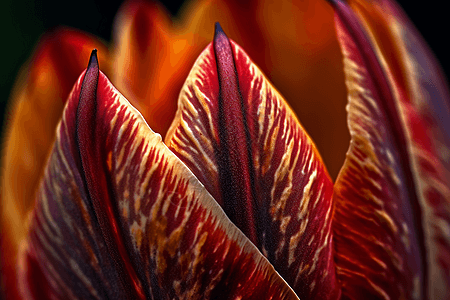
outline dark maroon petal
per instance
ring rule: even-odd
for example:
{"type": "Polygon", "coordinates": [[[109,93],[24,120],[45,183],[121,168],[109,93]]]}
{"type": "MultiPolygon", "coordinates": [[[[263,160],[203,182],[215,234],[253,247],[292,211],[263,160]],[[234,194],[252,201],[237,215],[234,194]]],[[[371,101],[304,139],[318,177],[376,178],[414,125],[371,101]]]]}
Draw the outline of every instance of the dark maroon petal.
{"type": "MultiPolygon", "coordinates": [[[[436,145],[425,114],[405,92],[407,88],[404,78],[399,78],[398,67],[380,55],[380,48],[393,49],[401,43],[401,39],[392,39],[393,45],[374,44],[362,28],[359,20],[343,2],[336,1],[336,27],[344,58],[346,78],[349,94],[348,121],[352,139],[345,163],[335,185],[335,214],[333,225],[335,240],[337,272],[344,298],[358,299],[370,297],[378,299],[446,299],[448,286],[450,237],[450,183],[445,175],[446,167],[437,156],[436,145]]],[[[398,25],[391,14],[390,28],[398,25]]],[[[442,131],[442,127],[432,125],[433,129],[442,131]]],[[[383,26],[378,17],[376,26],[383,26]]]]}
{"type": "Polygon", "coordinates": [[[104,158],[104,145],[100,143],[104,137],[104,130],[101,123],[98,125],[97,107],[100,103],[96,102],[101,99],[102,95],[101,90],[98,96],[97,94],[99,71],[96,50],[94,50],[91,56],[88,69],[86,71],[80,93],[77,112],[76,127],[76,139],[81,159],[82,169],[82,178],[85,182],[88,192],[88,196],[91,204],[95,211],[97,220],[107,248],[108,252],[112,259],[118,272],[122,287],[129,299],[144,299],[145,297],[141,284],[130,262],[119,228],[118,220],[114,211],[115,203],[112,203],[114,196],[110,190],[111,186],[107,177],[108,174],[104,158]]]}
{"type": "Polygon", "coordinates": [[[271,85],[241,48],[227,38],[218,25],[213,43],[208,46],[197,60],[184,86],[179,99],[179,109],[166,138],[167,144],[194,173],[223,208],[230,218],[258,247],[301,298],[333,298],[337,296],[332,248],[331,220],[333,212],[331,203],[332,183],[315,147],[282,97],[271,85]]]}
{"type": "Polygon", "coordinates": [[[295,294],[258,250],[229,220],[220,207],[184,164],[162,143],[161,137],[149,128],[142,117],[112,85],[98,68],[94,55],[88,69],[80,78],[72,91],[59,126],[55,143],[37,199],[36,207],[32,216],[29,236],[20,257],[21,268],[20,279],[26,296],[78,299],[134,299],[138,298],[157,299],[261,299],[266,297],[276,299],[297,299],[295,294]],[[47,288],[40,291],[30,279],[31,274],[40,274],[47,288]]]}
{"type": "Polygon", "coordinates": [[[219,83],[218,122],[219,144],[216,151],[218,159],[219,177],[222,196],[224,210],[230,218],[246,235],[253,243],[257,244],[255,210],[253,202],[255,198],[252,179],[254,175],[250,162],[252,158],[248,146],[251,142],[248,128],[247,115],[239,85],[239,80],[230,43],[227,37],[217,22],[214,40],[214,51],[216,58],[219,83]],[[236,186],[241,187],[236,190],[236,186]]]}

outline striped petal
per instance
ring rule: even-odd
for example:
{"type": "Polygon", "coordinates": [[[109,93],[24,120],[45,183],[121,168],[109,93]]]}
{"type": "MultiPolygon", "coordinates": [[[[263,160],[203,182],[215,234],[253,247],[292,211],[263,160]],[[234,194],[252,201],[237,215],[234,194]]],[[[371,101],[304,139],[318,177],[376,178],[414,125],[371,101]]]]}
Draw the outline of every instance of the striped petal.
{"type": "Polygon", "coordinates": [[[211,41],[211,27],[216,21],[226,25],[226,32],[235,42],[243,47],[255,63],[285,98],[315,143],[332,178],[335,179],[343,163],[350,139],[346,124],[346,93],[341,55],[334,28],[333,8],[326,1],[318,0],[286,1],[258,0],[243,1],[237,0],[198,0],[194,1],[186,1],[179,14],[181,23],[177,28],[186,36],[192,36],[192,48],[201,45],[201,50],[211,41]],[[326,76],[326,89],[324,85],[324,76],[326,76]]]}
{"type": "Polygon", "coordinates": [[[95,53],[86,72],[81,75],[68,100],[37,198],[36,208],[33,213],[27,243],[23,245],[20,260],[22,290],[26,299],[41,298],[100,299],[262,299],[299,299],[259,251],[230,221],[216,202],[184,164],[162,143],[161,137],[150,129],[142,117],[112,85],[103,73],[99,72],[95,53]],[[40,274],[39,281],[34,280],[34,274],[40,274]]]}
{"type": "Polygon", "coordinates": [[[19,248],[20,241],[25,238],[27,230],[26,225],[27,214],[34,208],[34,199],[45,164],[55,137],[55,128],[61,116],[65,102],[71,90],[79,75],[86,66],[86,62],[93,48],[99,48],[105,56],[102,62],[108,71],[107,49],[100,41],[91,36],[72,29],[60,28],[43,36],[28,65],[24,67],[12,93],[8,113],[5,118],[1,166],[1,184],[0,249],[0,263],[1,267],[0,290],[5,287],[5,297],[9,299],[17,292],[15,273],[17,252],[19,248]]]}
{"type": "Polygon", "coordinates": [[[235,43],[229,40],[217,24],[214,41],[205,49],[196,62],[180,94],[178,111],[166,138],[167,145],[194,173],[223,208],[229,217],[258,247],[300,297],[324,299],[336,297],[335,272],[332,254],[332,236],[331,231],[332,207],[331,203],[332,183],[315,147],[282,97],[271,85],[242,49],[235,43]]]}
{"type": "MultiPolygon", "coordinates": [[[[370,296],[379,299],[445,299],[449,298],[450,270],[450,184],[448,156],[445,160],[441,152],[448,152],[448,134],[444,129],[450,120],[447,88],[436,70],[434,61],[406,20],[388,5],[374,16],[377,24],[368,35],[361,26],[360,21],[344,2],[336,1],[336,27],[344,58],[346,78],[349,94],[348,121],[352,138],[346,161],[336,182],[334,199],[336,211],[333,223],[335,232],[337,274],[343,284],[342,291],[346,298],[359,299],[370,296]],[[434,111],[436,103],[443,109],[438,113],[434,111]],[[378,39],[373,39],[378,28],[378,39]],[[398,61],[392,59],[396,54],[398,61]]],[[[386,1],[375,1],[366,7],[389,3],[386,1]]],[[[362,18],[362,23],[375,25],[374,20],[362,18]]]]}

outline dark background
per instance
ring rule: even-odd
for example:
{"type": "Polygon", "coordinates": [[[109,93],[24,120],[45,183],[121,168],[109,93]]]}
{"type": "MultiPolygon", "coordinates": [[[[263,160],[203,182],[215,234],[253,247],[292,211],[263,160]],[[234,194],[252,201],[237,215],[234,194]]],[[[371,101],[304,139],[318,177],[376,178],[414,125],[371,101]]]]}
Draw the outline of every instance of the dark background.
{"type": "MultiPolygon", "coordinates": [[[[0,127],[3,123],[4,109],[9,97],[9,94],[19,69],[30,56],[40,36],[46,31],[60,25],[66,25],[80,29],[98,36],[109,42],[111,38],[113,19],[122,1],[118,0],[107,1],[103,0],[90,1],[86,0],[69,1],[53,0],[38,0],[34,1],[24,0],[0,0],[0,26],[1,40],[0,53],[1,57],[0,80],[0,127]]],[[[398,1],[432,49],[441,63],[447,76],[450,72],[450,62],[447,43],[450,20],[444,2],[432,0],[434,1],[398,1]]],[[[183,1],[168,1],[164,4],[172,14],[176,15],[183,1]]]]}

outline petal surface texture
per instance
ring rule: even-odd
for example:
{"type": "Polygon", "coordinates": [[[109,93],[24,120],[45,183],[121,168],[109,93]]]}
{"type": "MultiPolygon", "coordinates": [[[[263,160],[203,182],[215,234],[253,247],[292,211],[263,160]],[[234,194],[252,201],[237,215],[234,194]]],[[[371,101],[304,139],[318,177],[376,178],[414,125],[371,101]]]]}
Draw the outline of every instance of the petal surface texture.
{"type": "Polygon", "coordinates": [[[450,121],[447,88],[432,57],[406,19],[386,1],[374,1],[364,6],[374,8],[381,4],[386,5],[383,10],[372,14],[378,21],[368,34],[360,24],[367,22],[374,24],[374,20],[360,15],[361,21],[344,2],[335,1],[337,34],[343,51],[347,86],[349,92],[348,121],[352,138],[346,161],[337,179],[334,198],[336,210],[333,223],[335,236],[337,273],[343,285],[342,292],[345,298],[358,299],[369,296],[378,299],[445,299],[449,298],[450,268],[450,181],[447,157],[442,152],[448,151],[448,133],[444,124],[450,121]],[[389,57],[401,50],[405,51],[396,61],[389,57]],[[437,103],[442,109],[438,114],[434,111],[437,103]],[[418,70],[429,65],[430,69],[424,72],[418,70]],[[376,31],[379,39],[374,39],[376,31]]]}
{"type": "Polygon", "coordinates": [[[23,245],[20,258],[22,290],[26,299],[40,298],[101,299],[249,299],[299,299],[259,251],[230,221],[216,202],[191,172],[162,142],[161,137],[150,129],[140,114],[112,85],[103,73],[99,72],[96,57],[92,56],[88,70],[81,75],[68,100],[37,198],[31,222],[27,243],[23,245]],[[32,274],[41,274],[45,283],[37,287],[32,274]]]}
{"type": "Polygon", "coordinates": [[[93,37],[75,30],[64,28],[60,28],[44,35],[27,66],[23,68],[21,75],[18,79],[12,92],[4,129],[1,167],[1,193],[0,240],[1,246],[0,261],[2,272],[0,280],[0,291],[4,286],[7,299],[13,298],[17,291],[15,274],[17,253],[21,240],[25,238],[27,231],[27,216],[33,208],[35,196],[49,154],[55,137],[55,129],[61,117],[65,102],[80,73],[84,70],[91,51],[95,48],[100,50],[104,55],[101,62],[105,70],[109,70],[107,61],[108,53],[107,48],[99,41],[93,37]]]}
{"type": "Polygon", "coordinates": [[[271,85],[242,49],[225,35],[217,24],[214,41],[205,49],[196,62],[180,94],[178,111],[166,138],[166,143],[193,172],[224,209],[230,218],[258,247],[301,298],[332,298],[337,296],[332,248],[331,222],[332,216],[332,184],[315,147],[282,97],[271,85]]]}

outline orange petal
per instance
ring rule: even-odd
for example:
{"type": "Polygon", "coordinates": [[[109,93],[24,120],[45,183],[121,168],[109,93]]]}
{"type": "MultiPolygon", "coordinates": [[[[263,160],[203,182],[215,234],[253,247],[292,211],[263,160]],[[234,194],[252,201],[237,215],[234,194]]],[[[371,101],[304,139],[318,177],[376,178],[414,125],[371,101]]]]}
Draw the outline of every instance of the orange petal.
{"type": "Polygon", "coordinates": [[[11,108],[6,118],[5,145],[2,158],[2,212],[0,225],[2,232],[2,275],[7,296],[14,292],[15,282],[13,275],[16,267],[15,259],[19,243],[24,237],[26,232],[26,215],[32,209],[38,182],[43,173],[43,168],[53,141],[56,125],[61,115],[65,101],[77,77],[85,67],[85,63],[92,49],[96,48],[101,51],[102,61],[106,62],[108,52],[103,44],[90,36],[74,30],[63,28],[47,34],[43,37],[34,54],[29,66],[23,70],[21,75],[15,86],[11,99],[11,108]]]}
{"type": "Polygon", "coordinates": [[[214,40],[199,57],[187,79],[179,98],[179,109],[166,138],[167,145],[193,172],[222,206],[229,217],[264,254],[300,297],[323,299],[336,298],[338,293],[336,285],[332,248],[331,220],[332,216],[332,182],[315,147],[283,99],[240,47],[228,39],[218,25],[214,40]]]}
{"type": "Polygon", "coordinates": [[[133,100],[133,104],[141,111],[151,127],[164,136],[176,111],[176,100],[183,83],[196,56],[195,46],[189,45],[187,41],[174,36],[172,26],[168,13],[157,4],[140,1],[126,3],[121,9],[118,14],[115,26],[114,43],[114,74],[113,81],[124,95],[133,100]]]}

